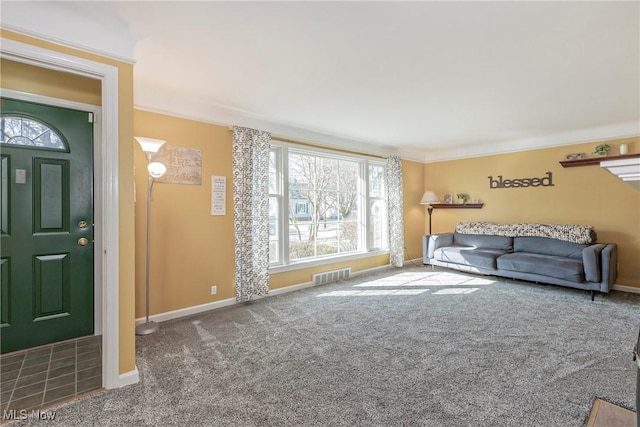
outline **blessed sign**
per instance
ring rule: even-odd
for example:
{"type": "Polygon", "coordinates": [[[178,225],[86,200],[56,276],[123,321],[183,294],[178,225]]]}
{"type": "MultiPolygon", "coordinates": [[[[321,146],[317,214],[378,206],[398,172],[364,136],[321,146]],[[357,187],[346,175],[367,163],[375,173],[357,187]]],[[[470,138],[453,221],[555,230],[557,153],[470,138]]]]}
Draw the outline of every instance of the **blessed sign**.
{"type": "Polygon", "coordinates": [[[538,178],[539,177],[531,178],[523,178],[503,179],[503,175],[498,175],[495,180],[492,175],[488,177],[490,189],[511,188],[542,187],[554,186],[552,179],[552,172],[548,171],[545,176],[538,178]]]}

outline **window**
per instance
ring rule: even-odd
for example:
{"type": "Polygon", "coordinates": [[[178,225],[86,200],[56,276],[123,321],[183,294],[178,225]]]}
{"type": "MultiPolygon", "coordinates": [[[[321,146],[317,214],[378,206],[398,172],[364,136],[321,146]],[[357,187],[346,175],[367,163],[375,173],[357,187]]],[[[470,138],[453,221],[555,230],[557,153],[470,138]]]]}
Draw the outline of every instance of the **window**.
{"type": "Polygon", "coordinates": [[[301,202],[303,203],[297,202],[296,201],[295,211],[296,215],[305,214],[305,215],[308,214],[308,203],[306,202],[301,202]]]}
{"type": "Polygon", "coordinates": [[[13,116],[3,116],[0,120],[0,144],[19,146],[24,146],[51,149],[63,151],[68,151],[66,146],[61,137],[57,132],[41,122],[23,117],[13,116]]]}
{"type": "Polygon", "coordinates": [[[272,143],[270,170],[270,265],[286,265],[336,256],[364,253],[375,250],[385,250],[388,246],[385,163],[360,156],[348,155],[317,149],[305,149],[283,144],[272,143]]]}

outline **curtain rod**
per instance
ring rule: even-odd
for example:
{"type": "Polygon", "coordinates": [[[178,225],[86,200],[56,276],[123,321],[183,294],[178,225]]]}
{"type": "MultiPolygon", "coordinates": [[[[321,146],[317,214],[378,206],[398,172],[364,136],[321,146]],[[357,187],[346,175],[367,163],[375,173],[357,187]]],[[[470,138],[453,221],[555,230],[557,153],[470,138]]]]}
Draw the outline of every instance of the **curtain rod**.
{"type": "MultiPolygon", "coordinates": [[[[309,147],[327,149],[339,152],[364,156],[383,159],[386,159],[386,157],[382,155],[373,154],[333,147],[334,146],[327,146],[308,142],[304,142],[284,137],[276,136],[275,137],[272,133],[271,138],[272,140],[306,146],[309,147]]],[[[229,125],[228,129],[233,132],[233,127],[229,125]]]]}
{"type": "Polygon", "coordinates": [[[337,148],[332,146],[326,146],[318,144],[299,141],[287,138],[280,137],[276,136],[272,136],[272,140],[306,146],[309,147],[326,149],[344,153],[384,159],[384,156],[345,149],[341,148],[337,148]]]}

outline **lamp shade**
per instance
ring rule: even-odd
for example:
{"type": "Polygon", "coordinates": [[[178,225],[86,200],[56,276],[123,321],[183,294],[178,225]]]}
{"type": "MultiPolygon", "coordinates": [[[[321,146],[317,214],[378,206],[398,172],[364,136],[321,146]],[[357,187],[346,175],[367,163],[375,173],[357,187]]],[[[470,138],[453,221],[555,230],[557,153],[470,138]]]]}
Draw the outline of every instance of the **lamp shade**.
{"type": "Polygon", "coordinates": [[[158,178],[162,177],[166,172],[167,171],[167,167],[162,163],[158,162],[153,162],[149,163],[147,168],[150,176],[155,179],[158,178]]]}
{"type": "Polygon", "coordinates": [[[420,204],[424,204],[435,203],[439,202],[439,200],[436,194],[432,191],[426,191],[423,195],[420,204]]]}
{"type": "Polygon", "coordinates": [[[146,154],[147,158],[150,159],[152,155],[158,152],[160,148],[166,141],[157,139],[142,137],[134,137],[137,141],[141,147],[142,151],[146,154]]]}

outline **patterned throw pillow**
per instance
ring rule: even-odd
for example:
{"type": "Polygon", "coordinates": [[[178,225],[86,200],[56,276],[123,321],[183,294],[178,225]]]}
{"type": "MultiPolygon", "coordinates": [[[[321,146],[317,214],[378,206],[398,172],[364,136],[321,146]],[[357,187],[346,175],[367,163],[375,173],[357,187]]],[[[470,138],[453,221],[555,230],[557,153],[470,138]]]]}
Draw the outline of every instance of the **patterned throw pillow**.
{"type": "Polygon", "coordinates": [[[501,224],[488,222],[460,222],[456,228],[456,232],[466,234],[477,234],[513,237],[525,236],[532,237],[543,237],[556,239],[564,241],[582,244],[592,244],[596,242],[597,236],[593,227],[584,225],[549,224],[527,223],[501,224]]]}

